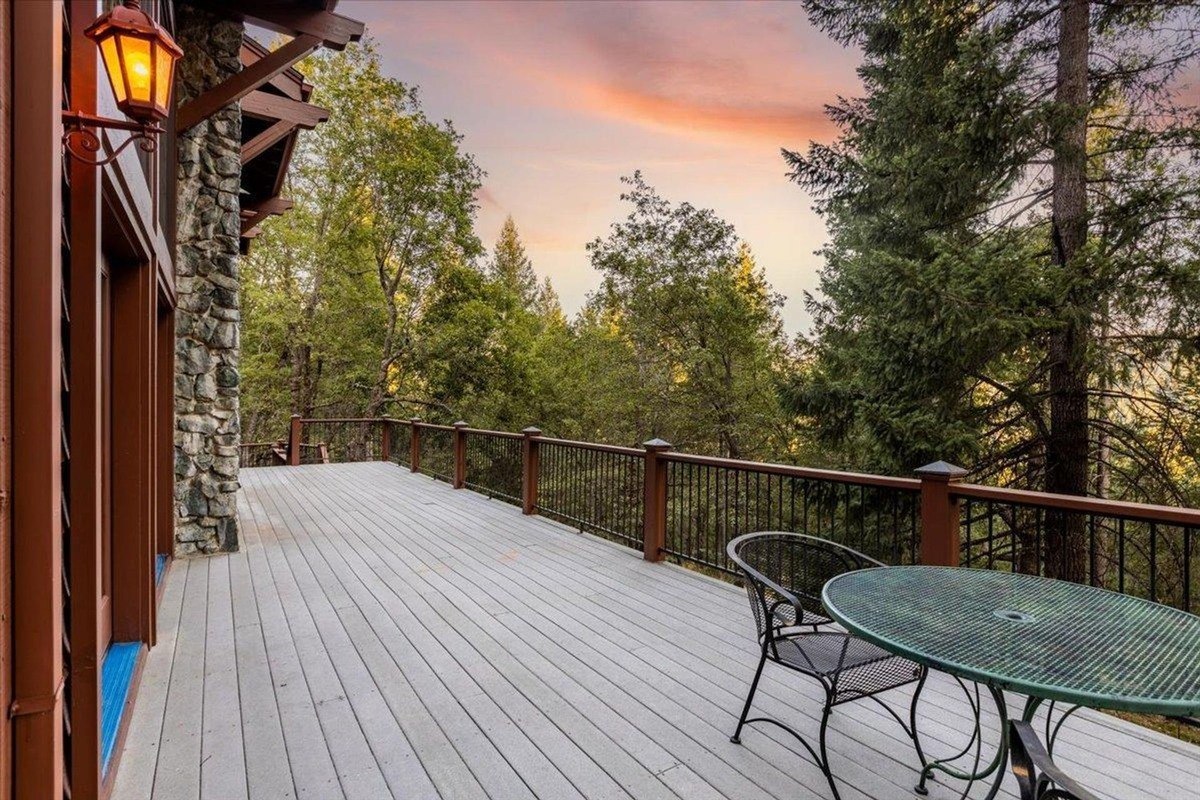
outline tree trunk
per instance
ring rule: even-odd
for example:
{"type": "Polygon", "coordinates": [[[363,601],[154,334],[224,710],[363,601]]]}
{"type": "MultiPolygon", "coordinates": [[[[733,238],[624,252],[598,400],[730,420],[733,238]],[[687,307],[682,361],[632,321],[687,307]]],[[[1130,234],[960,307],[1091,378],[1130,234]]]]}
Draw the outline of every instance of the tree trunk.
{"type": "Polygon", "coordinates": [[[388,297],[388,322],[384,337],[383,352],[376,378],[368,403],[367,416],[374,417],[382,416],[385,403],[385,399],[388,395],[388,386],[391,367],[395,359],[393,351],[398,323],[398,311],[394,298],[388,297]]]}
{"type": "MultiPolygon", "coordinates": [[[[1056,267],[1073,274],[1064,310],[1066,319],[1062,328],[1051,335],[1049,346],[1050,432],[1046,450],[1046,490],[1051,492],[1084,495],[1088,487],[1088,375],[1087,354],[1090,331],[1087,317],[1092,300],[1079,287],[1086,283],[1078,278],[1086,268],[1082,257],[1088,231],[1086,184],[1087,152],[1089,9],[1088,0],[1062,0],[1059,32],[1056,98],[1059,115],[1053,141],[1052,232],[1056,267]]],[[[1072,580],[1086,579],[1085,520],[1078,514],[1048,514],[1046,568],[1050,575],[1072,580]]]]}

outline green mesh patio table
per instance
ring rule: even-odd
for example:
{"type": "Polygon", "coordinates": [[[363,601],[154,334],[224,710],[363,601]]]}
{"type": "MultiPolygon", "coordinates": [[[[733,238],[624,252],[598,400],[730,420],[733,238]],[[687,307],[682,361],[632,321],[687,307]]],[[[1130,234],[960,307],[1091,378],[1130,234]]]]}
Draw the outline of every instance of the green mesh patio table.
{"type": "Polygon", "coordinates": [[[1174,716],[1200,714],[1200,617],[1161,604],[1085,585],[1039,577],[988,570],[944,567],[900,566],[850,572],[831,579],[823,588],[823,603],[830,616],[849,631],[892,652],[955,677],[966,692],[975,714],[975,731],[966,748],[954,756],[924,764],[916,791],[924,794],[926,781],[935,770],[968,782],[962,796],[967,797],[974,782],[995,774],[987,799],[998,793],[1008,755],[1006,690],[1028,696],[1022,717],[1030,722],[1038,708],[1047,702],[1046,743],[1050,750],[1064,720],[1080,706],[1174,716]],[[1002,731],[997,753],[982,767],[979,686],[987,688],[996,704],[1002,731]],[[973,752],[974,764],[964,768],[954,764],[973,752]],[[1067,707],[1052,725],[1055,703],[1067,707]],[[976,683],[974,702],[964,681],[976,683]]]}

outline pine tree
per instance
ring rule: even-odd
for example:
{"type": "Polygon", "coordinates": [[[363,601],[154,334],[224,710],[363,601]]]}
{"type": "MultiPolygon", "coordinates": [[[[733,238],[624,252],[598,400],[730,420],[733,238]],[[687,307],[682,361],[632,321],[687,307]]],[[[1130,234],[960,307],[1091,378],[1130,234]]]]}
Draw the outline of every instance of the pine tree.
{"type": "Polygon", "coordinates": [[[528,307],[534,303],[538,294],[538,283],[531,261],[527,255],[512,217],[508,216],[503,225],[494,248],[492,259],[489,266],[493,277],[499,281],[519,298],[523,306],[528,307]]]}
{"type": "MultiPolygon", "coordinates": [[[[970,5],[948,2],[808,0],[811,18],[837,39],[863,48],[863,98],[842,101],[829,111],[844,133],[835,144],[784,154],[798,183],[815,193],[832,232],[821,287],[824,298],[810,301],[816,319],[811,368],[796,389],[796,404],[832,443],[887,469],[909,469],[933,457],[972,461],[983,477],[1072,495],[1111,484],[1095,475],[1116,466],[1125,476],[1117,493],[1160,501],[1175,483],[1112,404],[1178,419],[1182,412],[1168,391],[1145,391],[1193,358],[1200,285],[1200,148],[1196,109],[1182,104],[1175,78],[1197,60],[1197,10],[1190,4],[1168,2],[1131,4],[1000,2],[970,5]]],[[[1079,578],[1083,532],[1073,518],[1053,547],[1051,571],[1079,578]]]]}

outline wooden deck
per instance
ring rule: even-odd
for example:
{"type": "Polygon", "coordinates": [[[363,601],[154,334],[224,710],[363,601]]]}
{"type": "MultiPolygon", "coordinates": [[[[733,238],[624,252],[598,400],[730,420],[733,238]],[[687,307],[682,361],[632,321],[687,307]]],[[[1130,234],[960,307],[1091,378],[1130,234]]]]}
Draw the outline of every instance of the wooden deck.
{"type": "MultiPolygon", "coordinates": [[[[741,747],[727,742],[757,660],[743,591],[674,566],[647,564],[637,553],[540,518],[523,517],[517,508],[381,463],[242,470],[242,551],[234,555],[174,562],[169,572],[160,617],[159,644],[147,661],[115,785],[113,800],[348,798],[559,800],[578,798],[805,800],[829,797],[828,787],[796,743],[765,729],[747,730],[741,747]]],[[[1111,800],[1196,798],[1200,749],[1097,713],[1080,712],[1059,741],[1059,762],[1111,800]]],[[[839,707],[831,724],[832,759],[846,798],[912,798],[914,756],[896,724],[870,702],[839,707]]],[[[967,705],[951,679],[935,675],[926,691],[921,726],[928,751],[944,754],[966,742],[967,705]]],[[[755,706],[804,730],[816,731],[820,693],[807,679],[769,666],[755,706]]],[[[944,786],[933,785],[935,799],[955,796],[944,786]]],[[[1010,777],[1004,797],[1016,797],[1010,777]]]]}

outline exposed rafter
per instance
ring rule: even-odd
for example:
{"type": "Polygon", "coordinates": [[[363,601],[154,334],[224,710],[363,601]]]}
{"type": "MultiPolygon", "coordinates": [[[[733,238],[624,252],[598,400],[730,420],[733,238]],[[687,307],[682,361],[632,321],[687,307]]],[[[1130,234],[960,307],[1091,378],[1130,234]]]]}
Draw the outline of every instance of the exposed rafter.
{"type": "Polygon", "coordinates": [[[242,175],[241,251],[245,253],[267,217],[286,212],[293,203],[280,197],[300,130],[311,129],[328,119],[328,112],[307,102],[313,90],[294,65],[319,47],[341,50],[364,35],[365,24],[333,12],[339,0],[205,0],[205,7],[223,18],[241,21],[294,37],[273,52],[249,37],[244,37],[239,56],[243,71],[177,110],[177,130],[184,131],[217,111],[239,101],[243,119],[241,149],[242,175]]]}
{"type": "MultiPolygon", "coordinates": [[[[311,92],[312,86],[306,82],[294,66],[273,77],[263,88],[269,86],[285,96],[298,100],[304,100],[311,92]]],[[[243,69],[247,68],[261,59],[269,55],[271,51],[249,36],[244,36],[239,56],[243,69]]]]}
{"type": "Polygon", "coordinates": [[[208,6],[221,15],[249,22],[285,35],[305,35],[317,37],[324,47],[337,50],[344,49],[348,43],[360,40],[365,30],[365,23],[325,10],[306,8],[297,3],[276,2],[239,3],[228,0],[209,0],[208,6]]]}
{"type": "Polygon", "coordinates": [[[253,91],[242,98],[241,108],[243,115],[270,120],[290,122],[301,128],[310,129],[328,119],[329,113],[326,109],[304,102],[294,100],[262,91],[253,91]]]}
{"type": "Polygon", "coordinates": [[[291,209],[295,203],[291,200],[279,197],[273,197],[252,206],[242,209],[241,230],[242,236],[246,238],[252,238],[257,234],[256,227],[268,217],[274,215],[280,215],[291,209]],[[252,236],[251,231],[255,231],[252,236]]]}
{"type": "Polygon", "coordinates": [[[182,133],[223,108],[255,91],[311,53],[322,44],[316,36],[300,35],[244,68],[239,72],[180,107],[177,114],[176,131],[182,133]]]}
{"type": "Polygon", "coordinates": [[[298,127],[297,123],[287,120],[279,120],[263,131],[242,145],[241,152],[241,162],[244,166],[279,141],[295,132],[298,127]]]}

